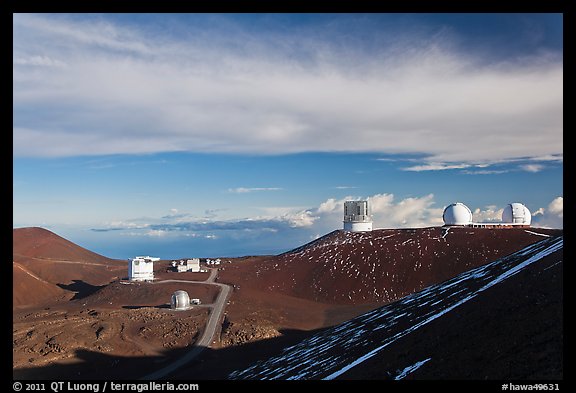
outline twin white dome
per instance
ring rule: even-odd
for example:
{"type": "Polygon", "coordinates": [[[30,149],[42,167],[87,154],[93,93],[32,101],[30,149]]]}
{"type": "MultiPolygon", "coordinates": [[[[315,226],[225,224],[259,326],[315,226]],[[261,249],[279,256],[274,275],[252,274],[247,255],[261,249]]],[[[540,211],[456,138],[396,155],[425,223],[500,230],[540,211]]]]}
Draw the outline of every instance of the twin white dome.
{"type": "Polygon", "coordinates": [[[472,221],[472,213],[468,207],[462,203],[458,202],[452,204],[445,208],[443,215],[443,218],[445,225],[469,225],[472,221]]]}
{"type": "Polygon", "coordinates": [[[511,203],[506,206],[503,211],[502,216],[502,222],[507,223],[521,224],[526,225],[530,225],[531,221],[531,213],[528,208],[524,205],[520,203],[511,203]]]}
{"type": "MultiPolygon", "coordinates": [[[[445,225],[468,225],[472,224],[472,212],[465,204],[459,202],[449,205],[444,209],[443,218],[445,225]]],[[[521,203],[511,203],[506,206],[503,211],[501,224],[531,225],[531,212],[526,206],[521,203]]]]}

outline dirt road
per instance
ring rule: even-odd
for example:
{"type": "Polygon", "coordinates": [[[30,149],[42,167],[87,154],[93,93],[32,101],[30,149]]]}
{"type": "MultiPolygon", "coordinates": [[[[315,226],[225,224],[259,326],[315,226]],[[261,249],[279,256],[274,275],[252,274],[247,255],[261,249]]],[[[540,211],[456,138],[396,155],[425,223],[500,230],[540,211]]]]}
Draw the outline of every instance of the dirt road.
{"type": "MultiPolygon", "coordinates": [[[[227,301],[231,291],[231,287],[225,284],[217,283],[215,281],[218,271],[217,269],[211,269],[211,273],[208,279],[203,282],[210,285],[214,285],[220,288],[219,294],[215,302],[211,305],[206,305],[211,308],[209,318],[203,333],[199,340],[195,343],[185,355],[168,365],[154,372],[144,376],[139,379],[148,380],[156,380],[166,376],[192,360],[197,356],[205,349],[211,346],[215,337],[219,330],[227,301]]],[[[162,280],[154,283],[159,284],[171,282],[192,283],[199,283],[197,282],[182,280],[162,280]]]]}

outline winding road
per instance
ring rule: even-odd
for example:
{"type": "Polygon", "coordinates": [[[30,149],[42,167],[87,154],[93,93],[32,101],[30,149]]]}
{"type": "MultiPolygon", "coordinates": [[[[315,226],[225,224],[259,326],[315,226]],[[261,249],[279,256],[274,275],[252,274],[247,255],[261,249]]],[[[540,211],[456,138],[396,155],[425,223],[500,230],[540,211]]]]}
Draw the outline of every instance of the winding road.
{"type": "Polygon", "coordinates": [[[215,282],[218,272],[218,268],[212,268],[210,275],[206,280],[201,282],[182,280],[166,280],[154,282],[154,284],[170,283],[177,282],[191,284],[196,284],[201,283],[218,286],[220,289],[218,297],[214,303],[206,306],[211,308],[209,318],[203,333],[199,340],[195,343],[187,353],[175,361],[164,367],[140,378],[142,380],[156,380],[162,378],[191,361],[211,345],[221,325],[220,322],[223,316],[226,304],[232,288],[228,285],[215,282]]]}

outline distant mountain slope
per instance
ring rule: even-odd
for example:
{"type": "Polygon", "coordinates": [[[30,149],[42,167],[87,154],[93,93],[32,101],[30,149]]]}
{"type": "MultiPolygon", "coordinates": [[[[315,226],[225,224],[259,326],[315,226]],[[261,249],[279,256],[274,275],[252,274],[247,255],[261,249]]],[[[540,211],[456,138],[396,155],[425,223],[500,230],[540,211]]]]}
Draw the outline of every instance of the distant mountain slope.
{"type": "Polygon", "coordinates": [[[283,294],[326,303],[339,304],[378,304],[392,302],[429,285],[443,281],[463,272],[516,251],[551,235],[562,234],[560,230],[530,229],[498,229],[447,227],[432,227],[415,229],[388,229],[362,233],[335,231],[315,241],[284,254],[248,264],[228,265],[221,274],[221,281],[233,283],[242,287],[283,294]]]}
{"type": "Polygon", "coordinates": [[[111,263],[113,260],[88,250],[46,229],[37,227],[13,228],[13,255],[15,259],[30,258],[35,258],[100,263],[111,263]]]}
{"type": "Polygon", "coordinates": [[[54,284],[46,281],[35,275],[19,263],[13,262],[13,307],[31,304],[40,304],[52,299],[61,298],[66,296],[66,291],[54,284]]]}
{"type": "Polygon", "coordinates": [[[44,304],[58,299],[69,298],[82,291],[92,291],[95,287],[108,283],[115,278],[121,277],[127,274],[127,262],[108,258],[88,250],[43,228],[32,227],[13,229],[13,306],[44,304]]]}
{"type": "Polygon", "coordinates": [[[341,324],[321,331],[271,358],[230,374],[230,379],[325,379],[346,378],[398,379],[409,376],[435,379],[450,378],[492,379],[537,378],[562,379],[562,284],[563,236],[547,238],[506,257],[462,273],[457,276],[341,324]]]}

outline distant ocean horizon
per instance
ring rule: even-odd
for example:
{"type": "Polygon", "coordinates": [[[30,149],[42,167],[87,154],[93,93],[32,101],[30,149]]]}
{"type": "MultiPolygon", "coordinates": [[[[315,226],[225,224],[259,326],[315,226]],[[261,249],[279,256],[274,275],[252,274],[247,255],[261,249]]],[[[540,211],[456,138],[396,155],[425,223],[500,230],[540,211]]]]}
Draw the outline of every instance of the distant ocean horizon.
{"type": "Polygon", "coordinates": [[[91,251],[112,259],[127,259],[139,255],[149,255],[163,259],[200,258],[236,257],[264,255],[275,255],[283,253],[307,243],[313,239],[299,236],[295,238],[273,237],[268,236],[259,238],[248,239],[235,239],[226,237],[213,239],[191,238],[183,236],[162,237],[127,236],[119,234],[70,234],[54,232],[55,233],[80,246],[91,251]]]}

